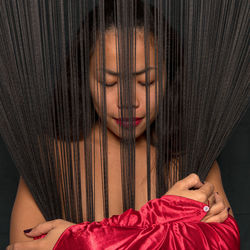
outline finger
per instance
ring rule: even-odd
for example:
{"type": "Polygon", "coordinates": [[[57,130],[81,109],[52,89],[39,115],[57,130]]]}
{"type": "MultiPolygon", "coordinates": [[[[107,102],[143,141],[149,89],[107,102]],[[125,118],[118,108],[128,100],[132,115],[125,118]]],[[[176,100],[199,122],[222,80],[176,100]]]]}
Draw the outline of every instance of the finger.
{"type": "Polygon", "coordinates": [[[213,193],[208,199],[208,205],[210,208],[214,206],[216,203],[216,193],[213,193]]]}
{"type": "Polygon", "coordinates": [[[47,233],[52,230],[55,226],[55,221],[48,221],[50,222],[46,222],[38,225],[32,229],[29,233],[24,233],[29,237],[36,237],[47,233]]]}
{"type": "Polygon", "coordinates": [[[213,195],[214,191],[214,185],[208,182],[204,182],[206,183],[199,189],[194,191],[195,192],[202,196],[201,199],[202,200],[204,201],[202,202],[206,202],[211,195],[213,195]]]}
{"type": "Polygon", "coordinates": [[[200,180],[199,176],[196,174],[193,173],[189,175],[180,181],[180,183],[183,189],[198,188],[202,187],[203,185],[203,184],[200,180]]]}
{"type": "Polygon", "coordinates": [[[217,194],[215,194],[214,197],[215,198],[215,202],[214,204],[210,206],[210,209],[206,216],[204,217],[202,221],[207,219],[212,218],[212,217],[217,215],[224,211],[226,207],[223,199],[217,194]]]}
{"type": "Polygon", "coordinates": [[[226,207],[223,211],[218,214],[214,216],[212,216],[208,218],[207,218],[202,222],[208,223],[215,222],[219,223],[223,223],[228,217],[228,211],[226,207]]]}
{"type": "Polygon", "coordinates": [[[210,212],[214,214],[213,215],[219,214],[222,211],[226,208],[226,205],[223,198],[218,194],[215,194],[215,204],[212,206],[211,207],[210,212]]]}
{"type": "Polygon", "coordinates": [[[212,207],[211,207],[209,211],[205,217],[208,218],[213,217],[211,216],[215,216],[219,214],[224,211],[225,207],[226,208],[223,203],[218,203],[216,204],[212,207]]]}
{"type": "Polygon", "coordinates": [[[225,203],[223,197],[219,195],[218,191],[216,194],[215,192],[215,203],[217,204],[221,202],[225,205],[225,203]]]}

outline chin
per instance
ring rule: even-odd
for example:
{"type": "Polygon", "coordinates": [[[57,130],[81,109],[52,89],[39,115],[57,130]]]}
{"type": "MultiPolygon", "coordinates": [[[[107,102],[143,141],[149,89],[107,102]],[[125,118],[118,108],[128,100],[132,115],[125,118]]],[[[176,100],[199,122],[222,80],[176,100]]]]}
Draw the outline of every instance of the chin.
{"type": "MultiPolygon", "coordinates": [[[[137,139],[143,135],[145,131],[145,129],[139,128],[135,128],[135,139],[137,139]]],[[[122,131],[117,130],[113,131],[115,130],[112,130],[108,129],[119,138],[122,139],[122,131]]],[[[125,134],[124,139],[126,139],[126,131],[125,134]]]]}

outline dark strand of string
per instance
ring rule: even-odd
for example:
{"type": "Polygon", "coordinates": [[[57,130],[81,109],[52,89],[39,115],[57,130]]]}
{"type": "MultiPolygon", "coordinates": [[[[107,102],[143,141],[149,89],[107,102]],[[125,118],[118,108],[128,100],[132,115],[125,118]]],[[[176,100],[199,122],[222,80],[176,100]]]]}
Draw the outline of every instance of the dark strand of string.
{"type": "MultiPolygon", "coordinates": [[[[184,142],[183,144],[182,140],[185,141],[185,132],[181,128],[185,127],[184,120],[184,106],[183,108],[185,88],[184,87],[180,87],[181,95],[180,94],[180,99],[181,99],[179,104],[181,115],[180,114],[179,133],[178,144],[181,152],[179,164],[178,170],[179,169],[178,175],[178,179],[181,179],[181,172],[186,172],[183,174],[187,175],[187,171],[183,168],[185,155],[184,142]]],[[[183,3],[180,7],[179,13],[180,17],[180,43],[180,52],[179,50],[180,56],[180,68],[178,71],[179,76],[179,80],[180,82],[184,82],[184,74],[183,70],[184,60],[184,54],[183,50],[184,44],[183,45],[184,27],[184,8],[183,3]]]]}
{"type": "MultiPolygon", "coordinates": [[[[81,108],[77,100],[78,83],[73,75],[77,75],[77,62],[72,60],[70,78],[72,85],[68,86],[64,70],[60,71],[58,64],[65,64],[67,56],[74,58],[75,50],[68,52],[65,45],[75,34],[76,22],[81,23],[81,17],[77,17],[78,5],[67,1],[67,6],[61,2],[20,2],[3,0],[0,4],[1,9],[0,22],[0,110],[1,114],[0,131],[19,170],[46,219],[55,219],[64,214],[65,218],[77,221],[82,219],[78,214],[81,204],[79,193],[75,190],[81,190],[79,174],[78,181],[74,178],[79,172],[79,162],[78,146],[74,145],[71,153],[71,134],[77,145],[80,127],[72,120],[71,113],[76,117],[80,114],[79,108],[85,110],[90,103],[84,88],[82,94],[84,101],[81,108]],[[48,138],[47,134],[59,135],[59,141],[48,138]],[[57,178],[61,186],[52,182],[57,178]]],[[[160,159],[156,179],[163,181],[159,176],[162,170],[162,162],[168,162],[169,151],[177,151],[178,128],[174,129],[177,134],[172,135],[169,130],[177,122],[187,140],[180,139],[179,146],[182,150],[181,142],[185,142],[186,156],[180,171],[183,177],[190,171],[197,171],[201,177],[205,177],[229,135],[232,129],[246,109],[249,98],[249,68],[247,60],[249,38],[247,38],[247,19],[249,15],[249,1],[230,1],[224,2],[199,2],[189,1],[180,4],[183,14],[180,21],[181,27],[177,26],[178,13],[174,22],[175,29],[179,29],[183,40],[184,54],[183,59],[185,72],[181,74],[182,84],[176,86],[179,97],[182,101],[183,113],[183,121],[173,110],[169,109],[169,104],[175,104],[174,95],[167,96],[172,76],[167,76],[164,106],[160,108],[156,128],[158,132],[168,130],[167,135],[157,141],[159,143],[158,154],[160,159]]],[[[94,163],[86,165],[89,177],[86,177],[86,186],[89,190],[86,199],[87,205],[93,203],[91,189],[92,169],[94,163]]],[[[166,38],[164,48],[160,48],[165,59],[158,62],[159,80],[162,71],[161,67],[162,61],[170,62],[167,48],[169,43],[166,38]]],[[[163,32],[158,25],[159,46],[164,36],[168,37],[167,27],[163,32]]],[[[168,18],[175,3],[166,0],[168,18]]],[[[88,73],[85,65],[89,65],[88,59],[82,58],[82,68],[88,73]]],[[[88,208],[89,219],[93,219],[94,208],[88,208]]],[[[161,20],[161,13],[157,10],[155,20],[161,20]]],[[[91,163],[92,157],[87,151],[85,155],[91,163]]],[[[162,1],[155,0],[155,5],[162,6],[162,1]]],[[[83,115],[86,120],[91,121],[88,113],[83,115]]],[[[88,44],[82,46],[81,51],[88,49],[88,44]]],[[[89,122],[83,130],[88,131],[89,122]]],[[[85,30],[85,41],[89,31],[85,30]]],[[[82,0],[84,7],[89,4],[82,0]]],[[[157,184],[160,190],[162,184],[157,184]]],[[[161,99],[161,92],[157,98],[161,99]]],[[[167,63],[169,68],[174,67],[167,63]]],[[[132,157],[127,161],[132,162],[132,157]]],[[[105,146],[104,141],[101,146],[105,146]]]]}
{"type": "MultiPolygon", "coordinates": [[[[146,130],[147,150],[146,148],[147,156],[147,183],[147,194],[148,200],[151,200],[151,165],[150,138],[150,111],[149,92],[149,88],[148,84],[150,80],[150,72],[147,71],[146,74],[146,124],[146,130]]],[[[148,7],[145,3],[144,6],[144,40],[145,50],[144,48],[145,54],[145,64],[147,69],[149,67],[150,59],[149,48],[150,50],[150,42],[151,38],[149,32],[148,25],[149,27],[148,20],[148,7]]]]}
{"type": "Polygon", "coordinates": [[[89,101],[85,93],[89,92],[86,82],[90,81],[88,76],[89,68],[89,42],[87,38],[87,34],[89,34],[89,23],[88,16],[86,12],[88,12],[88,2],[84,2],[83,9],[79,8],[80,14],[84,9],[83,16],[84,20],[82,25],[83,27],[80,33],[79,45],[81,54],[80,58],[80,62],[81,67],[80,72],[84,72],[81,79],[82,93],[81,92],[82,98],[86,102],[83,102],[81,107],[84,111],[82,119],[86,119],[87,124],[83,125],[81,129],[83,129],[84,133],[84,142],[83,140],[84,146],[84,152],[85,176],[84,185],[86,197],[85,200],[86,208],[87,220],[90,221],[94,220],[93,197],[93,188],[92,171],[91,147],[87,144],[89,144],[89,138],[88,136],[90,124],[90,119],[89,114],[86,109],[88,106],[90,109],[89,101]]]}
{"type": "Polygon", "coordinates": [[[129,57],[128,59],[130,63],[129,64],[128,84],[130,92],[129,109],[132,112],[129,112],[129,117],[131,129],[131,134],[130,132],[131,140],[131,145],[129,154],[131,155],[130,161],[131,171],[131,175],[130,180],[132,181],[128,184],[131,185],[131,206],[134,210],[135,208],[135,198],[136,200],[135,193],[136,195],[135,182],[136,178],[135,173],[136,163],[135,159],[136,157],[135,148],[136,144],[135,131],[136,127],[135,129],[133,118],[136,117],[136,86],[134,81],[133,72],[136,65],[133,62],[134,51],[135,51],[136,54],[136,46],[134,50],[134,40],[136,39],[136,33],[134,33],[135,21],[136,17],[134,14],[134,9],[135,3],[136,2],[132,1],[131,2],[127,2],[129,3],[127,7],[129,12],[130,12],[129,16],[127,17],[128,29],[129,53],[128,52],[129,57]]]}
{"type": "MultiPolygon", "coordinates": [[[[53,126],[51,121],[53,121],[53,115],[50,113],[55,112],[55,108],[52,104],[52,106],[51,112],[43,112],[40,119],[38,123],[42,125],[42,120],[44,120],[48,127],[47,129],[43,128],[39,128],[39,145],[42,149],[41,155],[42,167],[43,171],[46,175],[45,180],[49,195],[47,195],[50,201],[48,201],[44,204],[48,203],[54,214],[50,217],[52,218],[60,216],[62,217],[62,210],[60,206],[60,198],[56,190],[53,192],[48,189],[54,184],[54,180],[56,180],[56,174],[55,169],[56,163],[55,159],[49,156],[46,152],[48,150],[53,152],[54,148],[53,142],[49,139],[47,135],[53,133],[53,126]],[[47,130],[45,134],[42,133],[43,129],[47,130]]],[[[50,67],[46,68],[47,63],[44,63],[44,67],[39,62],[34,49],[35,60],[38,62],[33,64],[38,65],[37,69],[36,76],[39,76],[35,82],[39,82],[39,77],[43,77],[42,84],[38,86],[38,91],[40,102],[40,107],[35,108],[35,113],[39,114],[36,110],[42,110],[44,103],[47,108],[50,104],[49,98],[44,98],[52,95],[51,91],[52,87],[52,82],[49,76],[49,68],[50,67]],[[47,69],[41,76],[40,67],[47,69]]],[[[42,25],[43,29],[45,26],[45,19],[40,18],[45,11],[45,7],[42,3],[38,7],[33,5],[32,1],[30,8],[30,12],[32,17],[29,23],[37,22],[36,25],[42,25]]],[[[39,44],[39,40],[37,34],[36,35],[37,30],[32,30],[33,37],[32,38],[32,44],[39,44]]],[[[47,51],[47,48],[44,48],[41,43],[40,47],[39,56],[41,56],[43,51],[47,51]]],[[[48,36],[45,32],[45,41],[48,36]]],[[[36,90],[34,88],[34,95],[36,90]]]]}
{"type": "MultiPolygon", "coordinates": [[[[36,57],[35,52],[33,55],[32,52],[32,48],[31,44],[35,42],[34,39],[35,38],[34,31],[31,31],[29,25],[27,36],[22,36],[27,38],[29,48],[23,50],[27,56],[26,52],[30,53],[30,56],[32,65],[40,65],[35,62],[36,58],[34,57],[36,57]]],[[[37,13],[35,9],[31,9],[35,6],[29,6],[29,3],[27,3],[23,10],[19,9],[22,16],[22,14],[24,14],[26,19],[24,24],[26,27],[27,23],[32,23],[33,20],[36,20],[34,16],[31,14],[36,13],[37,13]],[[28,21],[27,18],[32,18],[28,21]]],[[[37,122],[38,126],[37,127],[38,131],[42,131],[41,127],[39,125],[41,124],[41,120],[37,121],[36,121],[35,117],[38,118],[38,113],[37,115],[35,110],[33,114],[32,113],[32,109],[39,110],[38,106],[34,105],[29,107],[30,109],[31,117],[33,117],[33,119],[32,120],[37,122]]],[[[53,178],[53,174],[50,178],[46,178],[42,177],[43,182],[40,184],[43,186],[48,187],[53,183],[49,181],[53,178]]],[[[39,91],[32,94],[33,98],[37,98],[37,101],[41,100],[41,95],[40,94],[43,93],[42,90],[41,86],[38,86],[39,90],[39,91]],[[38,93],[40,97],[35,97],[38,93]]],[[[47,195],[47,200],[48,204],[53,204],[53,194],[52,192],[47,195]]],[[[50,169],[47,169],[43,167],[46,165],[44,165],[40,167],[46,171],[41,172],[40,175],[45,173],[46,176],[51,175],[51,173],[50,169]]],[[[30,72],[30,77],[34,77],[34,82],[37,82],[38,79],[35,80],[35,76],[39,75],[39,72],[36,73],[33,71],[30,72]]],[[[28,89],[32,91],[33,85],[32,87],[33,84],[29,86],[27,84],[27,89],[28,89]]],[[[38,143],[43,140],[43,136],[40,132],[39,134],[41,135],[38,143]]],[[[40,165],[33,162],[34,166],[40,165]]],[[[30,66],[29,64],[28,68],[32,68],[31,64],[30,66]]],[[[28,84],[30,82],[29,79],[26,83],[28,84]]],[[[33,130],[36,126],[33,125],[33,130]]],[[[29,134],[31,134],[31,130],[29,128],[30,132],[29,134]]],[[[27,114],[30,112],[26,112],[27,114]]],[[[51,209],[53,209],[52,206],[51,209]]],[[[40,145],[39,146],[41,149],[40,145]]]]}
{"type": "MultiPolygon", "coordinates": [[[[155,131],[157,139],[156,147],[157,151],[156,172],[156,196],[159,197],[163,191],[159,188],[164,185],[164,161],[163,146],[164,136],[159,137],[159,135],[163,129],[162,127],[163,123],[163,116],[162,118],[163,111],[163,107],[160,105],[163,101],[163,87],[162,83],[163,83],[162,75],[159,74],[159,72],[162,72],[162,63],[164,55],[160,52],[163,52],[162,47],[161,41],[162,37],[160,30],[162,26],[162,21],[161,16],[159,13],[161,10],[160,2],[156,0],[155,1],[155,9],[154,7],[155,23],[154,30],[155,30],[154,34],[155,38],[155,46],[157,46],[158,50],[155,50],[155,58],[158,58],[157,62],[156,79],[155,78],[156,83],[159,81],[159,86],[158,88],[156,84],[156,93],[155,92],[156,99],[159,103],[159,113],[157,121],[156,119],[155,131]],[[159,96],[157,95],[157,91],[159,91],[159,96]]],[[[156,113],[157,111],[157,105],[156,107],[156,113]]]]}
{"type": "MultiPolygon", "coordinates": [[[[124,38],[123,39],[122,32],[122,21],[123,23],[122,16],[121,16],[124,11],[123,9],[121,12],[122,5],[121,1],[116,1],[118,2],[114,2],[116,11],[115,16],[117,17],[116,22],[117,20],[117,29],[118,49],[117,47],[118,55],[118,70],[119,72],[125,67],[122,63],[122,58],[124,58],[124,53],[122,53],[121,49],[124,45],[125,44],[121,44],[124,38]]],[[[128,206],[129,201],[127,198],[127,187],[126,183],[127,183],[126,163],[127,159],[124,156],[126,151],[125,150],[125,146],[123,141],[121,141],[120,150],[121,173],[122,189],[122,194],[123,210],[126,210],[128,206]]],[[[125,88],[125,84],[122,82],[124,81],[123,77],[121,77],[120,82],[121,82],[120,86],[119,95],[120,99],[119,102],[120,106],[121,120],[123,120],[126,114],[124,114],[124,110],[123,106],[124,106],[126,102],[125,97],[127,93],[125,92],[124,94],[125,88]]],[[[126,136],[123,127],[122,128],[121,126],[120,131],[122,135],[122,139],[126,136]]]]}
{"type": "MultiPolygon", "coordinates": [[[[103,90],[103,94],[101,98],[102,104],[103,102],[103,106],[102,113],[103,111],[102,120],[102,139],[103,147],[102,145],[103,164],[102,168],[103,174],[103,188],[104,200],[103,198],[104,215],[106,218],[109,217],[109,205],[108,184],[108,167],[107,150],[108,152],[107,146],[108,148],[107,141],[107,132],[106,115],[107,117],[106,108],[106,89],[104,86],[103,90]]],[[[100,63],[100,64],[104,70],[105,68],[105,17],[105,3],[104,1],[100,1],[100,9],[99,13],[100,17],[100,24],[99,22],[100,27],[101,37],[100,39],[101,49],[100,53],[102,56],[100,63]]],[[[103,70],[103,77],[105,83],[105,78],[105,74],[103,70]]]]}
{"type": "MultiPolygon", "coordinates": [[[[83,138],[84,149],[84,154],[85,174],[85,178],[83,187],[86,188],[86,194],[85,203],[87,208],[85,218],[89,221],[94,221],[95,216],[94,211],[95,211],[94,207],[93,186],[93,180],[92,171],[93,167],[92,160],[92,150],[91,143],[89,146],[89,141],[91,141],[91,135],[88,135],[91,130],[91,112],[86,111],[90,109],[91,105],[90,104],[91,101],[86,94],[90,91],[86,82],[89,82],[89,76],[88,76],[90,60],[89,47],[89,42],[88,35],[90,31],[89,28],[89,23],[90,21],[88,15],[89,6],[87,2],[84,1],[82,5],[79,6],[80,23],[79,24],[82,28],[80,35],[79,43],[80,56],[80,60],[77,62],[80,63],[80,67],[78,67],[83,74],[80,74],[81,76],[80,82],[82,89],[81,93],[80,93],[82,100],[85,100],[80,108],[84,111],[82,115],[82,121],[86,120],[86,124],[82,123],[82,127],[79,129],[82,129],[85,136],[83,138]],[[84,19],[83,23],[80,22],[84,19]]],[[[83,194],[81,188],[81,180],[79,186],[79,191],[81,198],[83,194]]],[[[83,214],[83,211],[80,212],[83,214]]]]}

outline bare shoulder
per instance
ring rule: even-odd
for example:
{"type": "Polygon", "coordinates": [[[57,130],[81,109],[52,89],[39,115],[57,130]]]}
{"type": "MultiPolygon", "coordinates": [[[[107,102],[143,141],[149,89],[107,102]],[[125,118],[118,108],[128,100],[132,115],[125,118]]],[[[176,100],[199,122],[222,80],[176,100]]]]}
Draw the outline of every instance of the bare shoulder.
{"type": "Polygon", "coordinates": [[[19,183],[17,192],[16,197],[12,211],[10,225],[10,244],[13,244],[15,242],[19,242],[30,241],[30,238],[26,237],[24,234],[23,230],[31,228],[43,222],[45,222],[45,219],[38,207],[22,177],[21,176],[19,183]]]}
{"type": "MultiPolygon", "coordinates": [[[[231,207],[228,200],[228,199],[224,190],[224,189],[222,181],[220,168],[217,162],[218,161],[215,161],[208,174],[205,181],[208,182],[212,183],[214,186],[215,187],[214,192],[218,192],[224,199],[225,202],[228,207],[231,207]]],[[[232,207],[230,213],[233,217],[232,207]]]]}

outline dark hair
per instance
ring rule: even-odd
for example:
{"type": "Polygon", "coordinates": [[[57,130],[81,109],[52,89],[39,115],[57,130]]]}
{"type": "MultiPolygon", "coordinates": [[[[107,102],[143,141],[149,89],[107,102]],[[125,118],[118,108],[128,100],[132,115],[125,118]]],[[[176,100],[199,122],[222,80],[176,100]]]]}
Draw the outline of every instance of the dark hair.
{"type": "MultiPolygon", "coordinates": [[[[178,78],[180,71],[182,67],[180,57],[181,53],[180,44],[180,39],[177,33],[166,20],[164,13],[160,13],[159,18],[154,18],[155,7],[140,0],[136,0],[136,5],[134,9],[134,13],[136,17],[136,27],[140,28],[144,28],[145,22],[145,13],[147,22],[148,31],[155,39],[161,47],[161,51],[165,53],[164,58],[169,58],[165,63],[168,80],[167,87],[161,101],[161,105],[169,105],[167,109],[175,111],[168,116],[163,113],[167,111],[165,107],[158,112],[156,119],[151,125],[151,143],[160,149],[161,153],[157,159],[159,165],[165,164],[170,161],[173,155],[178,155],[180,148],[178,137],[180,133],[179,128],[172,122],[174,118],[172,115],[176,115],[175,119],[180,119],[181,115],[180,101],[177,92],[180,82],[178,78]],[[168,122],[170,131],[163,130],[161,125],[168,122]],[[167,95],[173,97],[170,102],[166,101],[167,95]],[[168,148],[169,155],[166,157],[164,149],[168,148]]],[[[78,123],[80,128],[84,128],[80,135],[80,138],[86,138],[90,132],[89,130],[95,121],[97,117],[91,98],[89,86],[89,62],[101,29],[105,31],[113,27],[117,27],[117,15],[123,15],[122,11],[118,13],[117,0],[107,0],[103,6],[96,5],[85,17],[81,27],[78,30],[77,34],[69,48],[73,51],[68,57],[67,62],[68,90],[70,118],[70,131],[78,123]],[[79,101],[80,112],[78,115],[78,122],[73,114],[71,104],[72,102],[71,97],[72,93],[71,86],[73,78],[77,78],[79,93],[79,101]],[[91,111],[87,110],[91,106],[91,111]],[[78,67],[77,70],[73,67],[78,67]]],[[[71,133],[71,139],[74,140],[74,137],[71,133]]]]}

